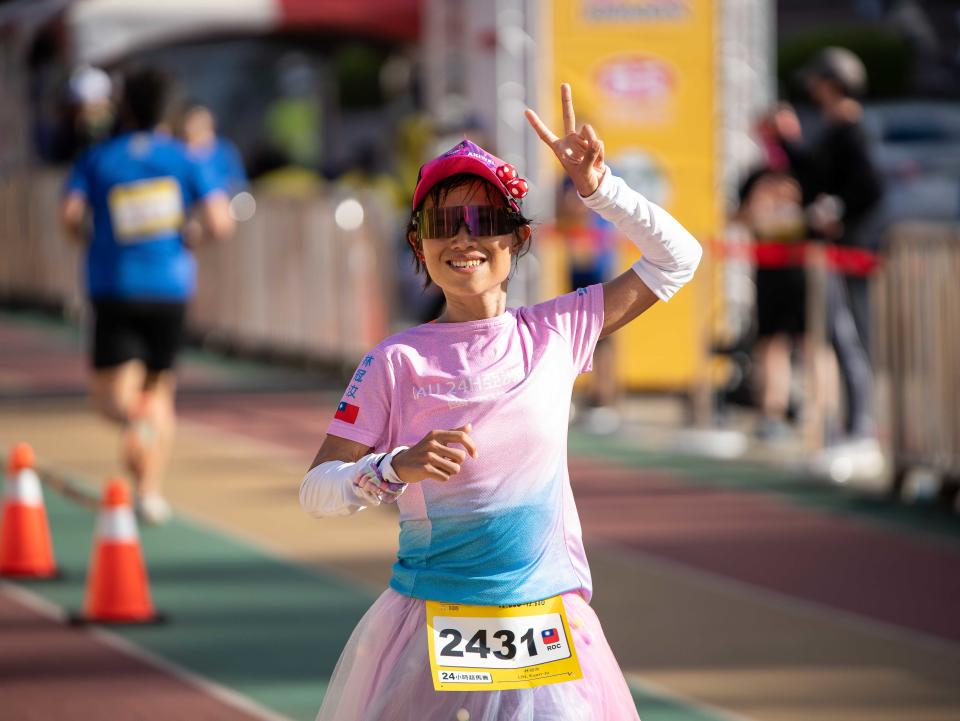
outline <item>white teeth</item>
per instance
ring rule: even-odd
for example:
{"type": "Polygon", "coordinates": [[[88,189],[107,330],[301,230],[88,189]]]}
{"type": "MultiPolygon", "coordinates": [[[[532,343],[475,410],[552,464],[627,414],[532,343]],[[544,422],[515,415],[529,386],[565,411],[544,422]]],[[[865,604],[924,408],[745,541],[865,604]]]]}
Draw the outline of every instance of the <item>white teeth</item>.
{"type": "Polygon", "coordinates": [[[450,261],[451,265],[456,268],[466,268],[477,267],[484,261],[480,259],[473,259],[475,260],[455,261],[450,261]]]}

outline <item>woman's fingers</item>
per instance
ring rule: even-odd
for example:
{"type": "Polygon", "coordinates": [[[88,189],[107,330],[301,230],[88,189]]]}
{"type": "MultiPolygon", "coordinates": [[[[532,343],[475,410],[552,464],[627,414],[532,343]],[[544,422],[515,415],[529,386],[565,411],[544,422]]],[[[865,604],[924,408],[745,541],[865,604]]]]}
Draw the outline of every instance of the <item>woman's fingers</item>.
{"type": "Polygon", "coordinates": [[[565,134],[576,134],[576,122],[573,104],[571,86],[567,83],[561,83],[561,101],[564,130],[565,134]]]}
{"type": "Polygon", "coordinates": [[[558,138],[542,121],[536,113],[536,112],[529,108],[525,109],[525,116],[530,124],[541,139],[546,143],[552,147],[558,138]]]}
{"type": "Polygon", "coordinates": [[[602,151],[602,143],[590,124],[585,124],[581,132],[581,136],[587,143],[583,160],[584,164],[591,166],[595,165],[602,151]]]}
{"type": "Polygon", "coordinates": [[[460,472],[462,465],[468,454],[474,458],[478,456],[477,447],[470,435],[473,426],[469,423],[457,429],[449,430],[434,430],[429,433],[414,447],[395,456],[394,467],[401,479],[411,483],[430,479],[440,481],[446,481],[460,472]],[[454,446],[453,444],[463,446],[463,450],[454,446]]]}
{"type": "Polygon", "coordinates": [[[549,129],[532,109],[525,109],[525,116],[540,138],[550,146],[562,163],[571,167],[585,163],[592,164],[597,160],[598,152],[592,152],[599,140],[592,128],[586,131],[587,126],[578,133],[576,129],[576,119],[573,103],[571,86],[564,82],[561,86],[561,106],[564,130],[564,137],[559,137],[549,129]]]}
{"type": "Polygon", "coordinates": [[[466,460],[467,451],[434,440],[430,447],[430,452],[435,453],[451,460],[457,463],[461,463],[466,460]]]}
{"type": "Polygon", "coordinates": [[[446,431],[436,431],[433,438],[446,446],[455,443],[464,447],[471,457],[478,458],[478,449],[470,434],[472,427],[470,423],[460,428],[446,431]]]}
{"type": "Polygon", "coordinates": [[[427,464],[426,468],[433,468],[443,473],[448,477],[458,474],[461,468],[460,464],[438,453],[432,452],[427,454],[427,464]]]}
{"type": "Polygon", "coordinates": [[[440,470],[430,465],[426,465],[424,468],[424,473],[423,480],[434,480],[442,482],[449,480],[449,475],[444,473],[440,470]]]}

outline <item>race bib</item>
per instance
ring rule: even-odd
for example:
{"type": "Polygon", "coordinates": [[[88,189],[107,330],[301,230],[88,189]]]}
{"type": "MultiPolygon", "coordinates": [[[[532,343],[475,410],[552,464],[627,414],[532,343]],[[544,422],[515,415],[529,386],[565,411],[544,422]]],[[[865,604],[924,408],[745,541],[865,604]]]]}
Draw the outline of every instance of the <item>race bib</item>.
{"type": "Polygon", "coordinates": [[[108,205],[115,238],[121,243],[133,243],[149,239],[162,233],[177,232],[182,224],[184,215],[182,196],[179,185],[173,177],[161,177],[115,185],[108,193],[108,205]]]}
{"type": "Polygon", "coordinates": [[[477,606],[426,601],[429,652],[434,688],[438,691],[486,691],[527,688],[583,678],[573,643],[561,596],[557,596],[546,600],[513,606],[477,606]]]}

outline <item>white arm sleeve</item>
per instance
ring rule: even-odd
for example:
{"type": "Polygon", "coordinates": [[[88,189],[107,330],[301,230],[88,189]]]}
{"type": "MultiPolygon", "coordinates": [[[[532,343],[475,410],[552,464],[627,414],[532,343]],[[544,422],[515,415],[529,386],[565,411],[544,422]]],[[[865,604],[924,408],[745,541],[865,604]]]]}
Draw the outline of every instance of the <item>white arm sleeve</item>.
{"type": "Polygon", "coordinates": [[[397,475],[392,466],[392,458],[409,447],[399,446],[389,453],[374,453],[366,455],[354,463],[338,460],[325,462],[309,470],[301,481],[299,497],[302,508],[315,517],[349,515],[370,506],[379,506],[381,502],[394,503],[408,486],[397,475]]]}
{"type": "Polygon", "coordinates": [[[381,454],[369,454],[355,463],[336,460],[322,463],[309,470],[301,481],[299,496],[302,508],[314,517],[323,517],[349,515],[364,509],[368,505],[379,505],[379,501],[364,494],[355,481],[372,459],[379,459],[381,454]]]}
{"type": "Polygon", "coordinates": [[[633,265],[633,270],[658,298],[666,302],[692,278],[702,256],[702,248],[696,239],[669,213],[634,190],[607,168],[599,186],[595,192],[582,200],[590,208],[612,223],[634,243],[643,254],[641,259],[633,265]]]}

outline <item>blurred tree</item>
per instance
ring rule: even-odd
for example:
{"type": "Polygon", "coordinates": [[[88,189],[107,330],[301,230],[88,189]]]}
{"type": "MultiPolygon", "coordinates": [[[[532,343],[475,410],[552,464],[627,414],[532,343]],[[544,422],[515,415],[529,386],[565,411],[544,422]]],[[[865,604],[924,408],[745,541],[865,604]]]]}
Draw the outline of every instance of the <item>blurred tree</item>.
{"type": "Polygon", "coordinates": [[[380,79],[381,68],[388,56],[388,52],[367,42],[345,45],[336,52],[333,59],[334,71],[340,94],[341,108],[348,109],[375,108],[383,103],[380,79]]]}
{"type": "Polygon", "coordinates": [[[855,53],[866,66],[868,81],[867,96],[873,98],[901,96],[910,94],[915,62],[915,54],[906,40],[890,31],[873,27],[848,26],[844,27],[826,27],[812,30],[781,41],[778,53],[778,79],[783,93],[792,96],[803,92],[802,83],[797,82],[797,72],[823,48],[830,46],[844,47],[855,53]]]}

